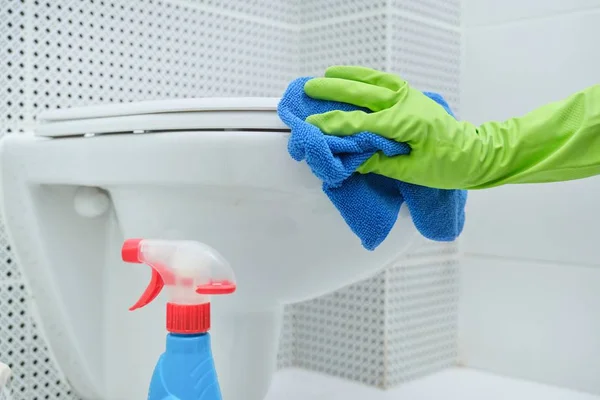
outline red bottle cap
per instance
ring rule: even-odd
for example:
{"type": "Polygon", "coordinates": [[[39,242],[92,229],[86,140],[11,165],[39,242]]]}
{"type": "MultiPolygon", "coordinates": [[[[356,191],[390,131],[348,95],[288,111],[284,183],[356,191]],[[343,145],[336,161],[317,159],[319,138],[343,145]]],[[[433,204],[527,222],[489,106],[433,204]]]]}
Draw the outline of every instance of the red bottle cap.
{"type": "Polygon", "coordinates": [[[167,303],[166,325],[168,332],[180,334],[190,334],[205,333],[210,330],[210,303],[206,303],[194,305],[184,305],[172,303],[167,303]]]}

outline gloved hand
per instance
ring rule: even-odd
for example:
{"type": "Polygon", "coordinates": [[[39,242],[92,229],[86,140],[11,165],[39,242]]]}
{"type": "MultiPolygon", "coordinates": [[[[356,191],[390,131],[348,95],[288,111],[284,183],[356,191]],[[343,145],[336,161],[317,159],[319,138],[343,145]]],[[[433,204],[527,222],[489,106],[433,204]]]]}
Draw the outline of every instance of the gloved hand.
{"type": "Polygon", "coordinates": [[[406,182],[441,189],[481,189],[512,183],[534,183],[572,180],[600,174],[600,86],[596,85],[576,93],[561,101],[548,104],[523,116],[500,122],[490,122],[477,126],[470,123],[456,120],[439,105],[395,75],[361,67],[335,66],[327,70],[324,78],[310,79],[305,86],[305,93],[312,98],[342,102],[370,109],[373,113],[334,111],[311,116],[306,120],[328,134],[342,136],[369,131],[393,140],[409,144],[412,150],[409,155],[390,157],[377,153],[359,167],[358,173],[375,173],[406,182]]]}

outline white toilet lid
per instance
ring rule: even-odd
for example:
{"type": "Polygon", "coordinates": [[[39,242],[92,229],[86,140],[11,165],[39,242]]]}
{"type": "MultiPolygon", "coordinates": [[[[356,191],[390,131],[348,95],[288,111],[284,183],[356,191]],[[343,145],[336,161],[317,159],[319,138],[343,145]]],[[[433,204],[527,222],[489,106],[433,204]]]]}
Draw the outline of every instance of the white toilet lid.
{"type": "Polygon", "coordinates": [[[279,119],[277,112],[278,98],[188,98],[90,106],[42,112],[38,117],[38,124],[35,130],[35,136],[52,137],[77,136],[92,134],[119,133],[133,133],[155,131],[194,130],[249,130],[286,131],[290,129],[279,119]]]}

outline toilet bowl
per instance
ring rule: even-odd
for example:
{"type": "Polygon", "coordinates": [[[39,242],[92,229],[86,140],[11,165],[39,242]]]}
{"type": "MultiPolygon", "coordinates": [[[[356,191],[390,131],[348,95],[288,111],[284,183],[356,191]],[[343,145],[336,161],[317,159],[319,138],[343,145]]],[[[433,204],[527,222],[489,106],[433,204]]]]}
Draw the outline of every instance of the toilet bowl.
{"type": "Polygon", "coordinates": [[[55,360],[76,393],[85,400],[130,400],[146,398],[153,367],[165,344],[164,299],[162,295],[141,311],[127,311],[149,282],[149,270],[122,262],[119,248],[126,237],[196,240],[207,244],[222,253],[236,273],[238,289],[235,294],[213,299],[212,324],[213,349],[224,400],[263,400],[274,372],[284,304],[313,298],[362,279],[391,263],[408,247],[417,234],[404,205],[390,237],[374,252],[366,251],[322,191],[320,182],[304,163],[294,162],[287,153],[288,128],[277,118],[277,99],[264,98],[210,99],[155,101],[58,110],[40,114],[35,131],[22,135],[9,135],[0,142],[1,212],[17,259],[28,282],[42,330],[55,360]]]}

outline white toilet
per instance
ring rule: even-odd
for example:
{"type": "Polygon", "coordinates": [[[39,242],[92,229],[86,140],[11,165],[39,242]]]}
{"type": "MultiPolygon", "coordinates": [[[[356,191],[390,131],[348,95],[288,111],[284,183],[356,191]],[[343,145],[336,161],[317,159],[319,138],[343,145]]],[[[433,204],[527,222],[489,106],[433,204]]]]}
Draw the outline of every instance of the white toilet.
{"type": "Polygon", "coordinates": [[[365,250],[321,189],[321,184],[305,164],[293,161],[286,151],[289,131],[276,114],[277,98],[227,99],[208,98],[131,103],[51,111],[39,116],[39,124],[32,134],[6,136],[0,143],[2,214],[17,258],[24,271],[51,350],[71,386],[85,400],[144,400],[154,365],[165,344],[165,304],[163,295],[141,311],[127,311],[148,284],[150,268],[123,263],[119,255],[123,239],[132,237],[197,240],[215,248],[229,261],[237,277],[238,291],[233,295],[213,298],[213,348],[224,400],[261,400],[266,395],[275,367],[283,304],[316,297],[366,277],[395,260],[408,246],[417,233],[404,206],[394,229],[386,241],[374,253],[365,250]]]}

